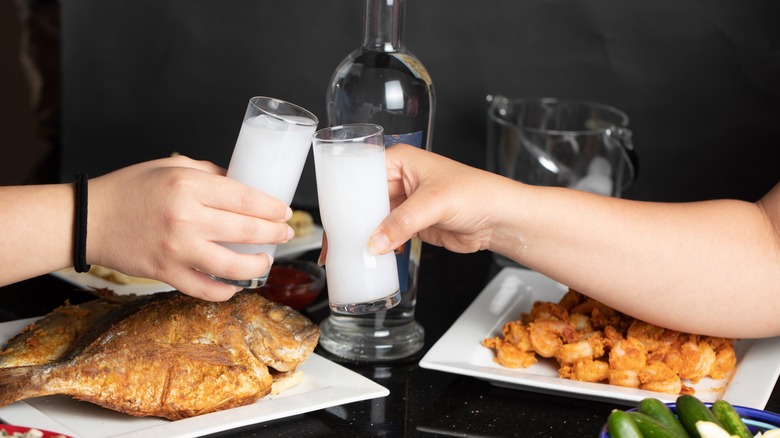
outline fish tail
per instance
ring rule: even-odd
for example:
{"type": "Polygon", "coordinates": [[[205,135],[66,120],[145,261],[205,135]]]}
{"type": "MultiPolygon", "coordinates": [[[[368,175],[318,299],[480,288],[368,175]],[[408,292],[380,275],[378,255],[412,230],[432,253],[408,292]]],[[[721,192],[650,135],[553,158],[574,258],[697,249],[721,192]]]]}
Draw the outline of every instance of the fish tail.
{"type": "Polygon", "coordinates": [[[35,378],[39,367],[35,366],[20,366],[0,369],[0,406],[4,406],[18,401],[48,394],[42,386],[35,383],[40,380],[35,378]]]}

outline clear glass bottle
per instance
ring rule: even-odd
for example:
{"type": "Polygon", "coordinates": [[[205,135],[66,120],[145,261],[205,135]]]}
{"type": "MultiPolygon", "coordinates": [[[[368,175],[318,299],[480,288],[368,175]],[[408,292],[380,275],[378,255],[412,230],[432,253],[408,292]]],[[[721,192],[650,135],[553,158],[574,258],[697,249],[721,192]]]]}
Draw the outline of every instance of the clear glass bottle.
{"type": "MultiPolygon", "coordinates": [[[[362,45],[346,57],[335,70],[327,90],[327,117],[329,126],[351,123],[373,123],[381,125],[385,132],[385,145],[404,143],[431,150],[435,104],[434,91],[430,76],[420,61],[403,47],[404,0],[365,0],[365,19],[362,45]]],[[[396,360],[411,356],[422,348],[424,340],[424,329],[414,318],[421,243],[416,237],[396,251],[402,295],[401,303],[392,309],[369,315],[351,316],[332,313],[321,325],[320,345],[334,355],[357,361],[371,362],[396,360]]]]}

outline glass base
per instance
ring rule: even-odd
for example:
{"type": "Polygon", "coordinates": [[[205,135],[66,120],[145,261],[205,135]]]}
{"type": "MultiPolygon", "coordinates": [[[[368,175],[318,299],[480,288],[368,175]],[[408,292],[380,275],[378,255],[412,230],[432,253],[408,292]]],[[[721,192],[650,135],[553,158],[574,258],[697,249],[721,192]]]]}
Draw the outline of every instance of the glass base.
{"type": "Polygon", "coordinates": [[[392,308],[401,302],[401,295],[400,291],[396,291],[394,294],[380,299],[366,302],[349,304],[329,303],[329,306],[333,312],[351,315],[360,315],[374,313],[392,308]]]}
{"type": "Polygon", "coordinates": [[[424,328],[413,319],[401,325],[388,327],[377,324],[374,318],[333,314],[319,325],[321,333],[319,343],[324,349],[335,356],[357,362],[385,362],[397,360],[409,357],[421,350],[424,344],[424,328]]]}
{"type": "Polygon", "coordinates": [[[267,281],[268,275],[263,276],[263,277],[245,280],[237,280],[227,279],[208,274],[213,279],[228,284],[244,288],[245,289],[252,289],[259,288],[265,285],[267,281]]]}

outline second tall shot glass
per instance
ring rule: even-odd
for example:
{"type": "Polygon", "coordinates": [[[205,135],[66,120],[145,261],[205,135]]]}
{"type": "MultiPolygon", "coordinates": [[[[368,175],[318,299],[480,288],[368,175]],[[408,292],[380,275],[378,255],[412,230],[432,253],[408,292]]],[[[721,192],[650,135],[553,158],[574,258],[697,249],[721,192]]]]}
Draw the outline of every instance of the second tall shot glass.
{"type": "MultiPolygon", "coordinates": [[[[228,169],[227,176],[275,197],[288,205],[292,202],[318,122],[318,118],[310,112],[296,105],[274,98],[258,96],[250,99],[228,169]]],[[[238,252],[248,254],[267,253],[274,257],[276,245],[266,244],[221,243],[225,246],[238,252]]],[[[227,279],[214,277],[226,283],[246,288],[257,288],[264,285],[268,276],[267,271],[262,277],[250,279],[227,279]]]]}
{"type": "Polygon", "coordinates": [[[368,241],[374,230],[389,213],[390,209],[386,171],[383,127],[372,124],[351,124],[325,128],[316,132],[313,137],[313,150],[320,214],[327,240],[326,277],[330,308],[335,312],[345,314],[367,314],[391,308],[399,303],[401,298],[395,254],[373,255],[368,251],[368,241]]]}

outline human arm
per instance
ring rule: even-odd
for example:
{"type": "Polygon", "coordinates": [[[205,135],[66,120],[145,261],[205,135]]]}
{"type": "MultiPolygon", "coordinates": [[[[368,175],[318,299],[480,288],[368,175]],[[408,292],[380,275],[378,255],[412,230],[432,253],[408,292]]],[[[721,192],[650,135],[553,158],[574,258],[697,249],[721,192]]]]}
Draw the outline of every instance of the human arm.
{"type": "Polygon", "coordinates": [[[419,150],[393,146],[388,151],[388,174],[393,210],[372,239],[371,244],[379,253],[395,247],[416,233],[425,241],[458,252],[489,250],[500,253],[630,315],[659,325],[684,331],[732,337],[758,337],[780,335],[780,184],[757,203],[727,200],[672,204],[634,201],[601,196],[564,188],[529,186],[419,150]]]}
{"type": "MultiPolygon", "coordinates": [[[[180,156],[133,165],[89,181],[87,232],[87,263],[110,267],[129,275],[159,279],[188,294],[209,300],[225,300],[237,292],[235,287],[211,279],[205,272],[225,278],[256,278],[267,271],[272,259],[265,254],[238,254],[216,243],[222,241],[245,243],[282,243],[292,238],[292,229],[283,222],[291,216],[291,210],[281,201],[224,177],[224,169],[210,163],[180,156]]],[[[72,266],[74,213],[74,184],[7,187],[0,188],[0,205],[4,206],[0,219],[0,227],[5,237],[0,244],[0,261],[5,268],[0,273],[0,284],[6,284],[72,266]]]]}

